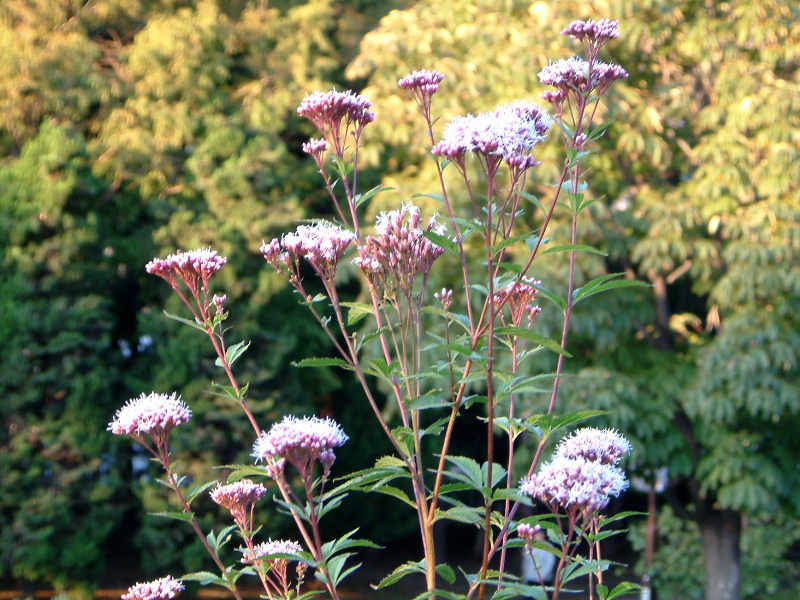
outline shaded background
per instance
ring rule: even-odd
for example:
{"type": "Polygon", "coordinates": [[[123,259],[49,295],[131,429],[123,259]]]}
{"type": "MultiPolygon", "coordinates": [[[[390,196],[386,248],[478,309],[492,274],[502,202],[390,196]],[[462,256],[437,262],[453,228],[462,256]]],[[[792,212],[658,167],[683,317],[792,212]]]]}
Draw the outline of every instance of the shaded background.
{"type": "MultiPolygon", "coordinates": [[[[133,445],[104,431],[116,408],[143,391],[180,392],[195,412],[190,429],[173,434],[183,470],[199,481],[223,477],[212,465],[249,460],[250,429],[237,408],[206,393],[219,374],[203,337],[162,317],[182,310],[162,281],[143,272],[150,257],[209,245],[230,259],[214,282],[229,297],[233,340],[251,339],[251,350],[237,365],[262,426],[290,411],[336,416],[352,436],[335,467],[341,473],[370,465],[386,448],[355,383],[333,371],[292,369],[289,362],[332,353],[320,331],[257,252],[262,240],[280,235],[302,218],[333,214],[320,177],[299,147],[315,131],[295,113],[305,93],[318,89],[356,89],[373,101],[378,120],[367,128],[362,190],[383,182],[395,189],[378,197],[368,215],[437,188],[415,107],[395,83],[414,68],[436,68],[447,76],[433,106],[444,124],[455,115],[492,109],[501,102],[538,97],[540,67],[579,50],[558,32],[574,18],[620,18],[621,37],[606,47],[603,58],[622,64],[632,76],[614,87],[601,118],[613,121],[587,179],[592,193],[606,196],[583,222],[580,238],[609,254],[580,256],[580,280],[615,271],[653,283],[649,290],[604,295],[575,313],[569,377],[562,386],[564,408],[612,408],[606,423],[630,436],[636,449],[627,470],[647,489],[657,468],[668,467],[669,484],[659,497],[661,537],[654,573],[663,598],[703,598],[703,561],[717,561],[723,577],[740,568],[736,548],[742,547],[743,597],[796,590],[799,571],[789,551],[800,535],[800,399],[798,355],[800,348],[800,14],[793,0],[527,2],[510,0],[336,1],[4,0],[0,5],[0,492],[0,581],[9,588],[39,583],[81,595],[124,566],[147,578],[205,568],[205,556],[187,528],[145,514],[168,509],[169,499],[153,479],[159,474],[133,445]]],[[[389,545],[414,532],[413,518],[388,499],[346,502],[331,525],[358,521],[365,536],[389,545]]],[[[563,158],[555,134],[543,150],[530,191],[545,197],[563,158]]],[[[558,255],[534,264],[533,275],[554,291],[565,289],[567,272],[558,255]]],[[[262,506],[266,537],[289,533],[287,519],[262,506]]],[[[560,331],[558,310],[546,304],[537,324],[544,335],[560,331]]],[[[197,506],[202,521],[211,526],[221,515],[210,501],[197,506]]],[[[340,281],[346,294],[358,295],[361,283],[345,268],[340,281]]],[[[458,452],[481,457],[466,424],[458,452]]],[[[568,220],[557,212],[551,236],[567,239],[568,220]]],[[[631,522],[632,549],[643,549],[642,526],[631,522]]],[[[432,286],[452,285],[446,268],[438,269],[432,286]]],[[[524,398],[527,413],[541,411],[541,396],[524,398]]],[[[536,227],[541,215],[526,215],[525,226],[536,227]]],[[[530,369],[550,369],[546,358],[530,369]]]]}

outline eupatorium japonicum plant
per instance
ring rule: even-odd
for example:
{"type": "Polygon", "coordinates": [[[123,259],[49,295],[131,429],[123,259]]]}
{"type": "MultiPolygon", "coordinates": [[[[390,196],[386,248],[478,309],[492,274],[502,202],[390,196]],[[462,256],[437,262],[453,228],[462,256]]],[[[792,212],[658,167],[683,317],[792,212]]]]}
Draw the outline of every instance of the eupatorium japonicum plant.
{"type": "MultiPolygon", "coordinates": [[[[152,394],[133,400],[121,409],[108,428],[142,443],[164,467],[167,483],[182,501],[183,517],[196,531],[220,572],[188,574],[182,579],[222,585],[239,599],[238,578],[257,576],[268,598],[304,598],[316,594],[299,587],[309,567],[332,599],[339,600],[339,583],[356,568],[346,564],[356,548],[373,544],[347,536],[324,542],[319,521],[353,492],[385,493],[401,500],[415,513],[422,546],[421,559],[401,565],[376,586],[379,590],[407,575],[422,575],[427,597],[462,598],[559,597],[566,583],[588,574],[590,595],[610,599],[630,588],[626,583],[612,591],[602,585],[602,573],[609,565],[600,554],[602,510],[628,486],[619,462],[632,448],[617,431],[582,428],[562,438],[549,462],[540,464],[544,449],[560,432],[597,413],[558,413],[558,391],[567,351],[572,311],[578,303],[607,289],[638,284],[607,275],[575,288],[578,222],[595,199],[585,197],[584,169],[605,126],[594,122],[598,106],[612,83],[628,75],[622,67],[597,60],[603,44],[618,36],[617,21],[573,21],[562,33],[581,42],[586,56],[550,63],[540,73],[550,111],[530,100],[518,100],[484,113],[455,117],[436,138],[434,108],[445,75],[434,70],[417,70],[398,81],[417,106],[427,128],[429,151],[435,161],[441,189],[429,196],[441,202],[440,214],[423,215],[423,207],[408,202],[379,215],[372,226],[363,222],[363,206],[382,189],[360,192],[357,179],[363,132],[375,118],[370,100],[349,91],[311,92],[297,110],[319,129],[321,136],[302,145],[318,167],[338,220],[310,222],[261,245],[263,259],[293,288],[329,338],[339,356],[304,360],[299,367],[340,367],[353,373],[395,453],[331,482],[336,452],[349,438],[334,419],[291,415],[263,430],[247,403],[248,386],[239,384],[232,367],[248,346],[244,341],[228,346],[226,296],[212,293],[213,276],[227,261],[211,249],[180,252],[148,263],[147,271],[166,280],[187,306],[194,320],[181,319],[207,335],[230,384],[218,390],[240,404],[253,429],[253,464],[237,466],[210,492],[212,500],[229,511],[233,524],[221,533],[204,535],[193,515],[191,501],[215,482],[187,490],[169,458],[169,431],[188,422],[191,412],[175,395],[152,394]],[[480,570],[466,575],[457,592],[437,587],[457,581],[453,566],[438,563],[433,528],[443,518],[471,523],[483,531],[480,570]],[[558,299],[536,280],[536,267],[551,219],[558,205],[567,207],[571,220],[570,236],[557,250],[570,254],[566,297],[558,299]],[[549,201],[541,202],[525,192],[526,180],[535,176],[536,148],[554,130],[560,131],[566,154],[562,172],[549,201]],[[271,491],[294,520],[300,541],[260,541],[252,507],[271,491]],[[481,404],[485,431],[484,463],[451,453],[455,424],[473,404],[481,404]],[[558,558],[552,585],[523,583],[508,559],[509,549],[549,551],[558,558]],[[560,339],[551,340],[536,332],[539,294],[553,300],[564,320],[560,339]],[[344,261],[361,274],[366,302],[340,296],[336,275],[344,261]],[[446,288],[432,294],[427,288],[431,273],[441,265],[457,274],[462,294],[446,288]],[[527,394],[540,392],[547,383],[547,412],[521,419],[518,403],[527,394]],[[556,372],[529,374],[523,367],[526,358],[543,350],[557,354],[556,372]],[[243,566],[224,566],[218,550],[238,531],[243,566]],[[515,448],[526,437],[537,447],[532,463],[515,462],[515,448]],[[536,231],[521,231],[519,215],[540,209],[536,231]],[[453,168],[466,190],[456,194],[445,185],[444,171],[453,168]],[[516,244],[528,252],[523,262],[508,262],[506,251],[516,244]],[[499,431],[507,435],[507,453],[500,455],[494,444],[499,431]],[[424,436],[438,444],[434,454],[422,452],[424,436]],[[518,518],[523,505],[539,511],[532,517],[518,518]],[[473,491],[478,502],[466,504],[462,491],[473,491]],[[292,560],[299,564],[293,576],[287,568],[292,560]],[[546,530],[549,544],[534,538],[546,530]],[[578,553],[585,542],[589,556],[578,553]]],[[[160,581],[131,588],[130,598],[168,598],[181,587],[160,581]]]]}

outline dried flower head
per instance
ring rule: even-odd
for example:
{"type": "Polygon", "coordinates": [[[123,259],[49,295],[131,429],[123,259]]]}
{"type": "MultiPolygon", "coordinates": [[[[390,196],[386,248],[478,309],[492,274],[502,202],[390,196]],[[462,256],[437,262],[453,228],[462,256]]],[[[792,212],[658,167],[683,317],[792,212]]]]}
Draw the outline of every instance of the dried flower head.
{"type": "Polygon", "coordinates": [[[618,432],[612,429],[582,428],[577,430],[567,437],[563,438],[556,450],[557,455],[569,458],[583,458],[590,461],[596,461],[606,464],[618,464],[622,457],[631,450],[631,443],[618,432]]]}
{"type": "Polygon", "coordinates": [[[432,232],[443,236],[447,230],[433,216],[423,228],[421,224],[420,211],[414,204],[406,203],[398,210],[383,212],[376,218],[375,236],[368,236],[353,262],[360,267],[375,290],[388,299],[394,299],[398,293],[409,299],[415,293],[414,285],[418,275],[426,280],[434,262],[445,251],[425,237],[425,232],[432,232]]]}
{"type": "Polygon", "coordinates": [[[527,495],[543,502],[554,510],[559,507],[582,514],[588,514],[600,511],[607,505],[611,496],[617,496],[628,487],[628,482],[623,471],[612,465],[588,460],[582,457],[573,458],[557,455],[548,463],[544,463],[537,474],[520,481],[520,490],[527,495]]]}
{"type": "Polygon", "coordinates": [[[347,137],[351,132],[355,136],[357,144],[364,126],[374,120],[374,113],[370,112],[371,102],[351,91],[341,92],[335,90],[327,92],[315,91],[304,98],[297,110],[298,113],[312,121],[322,133],[334,153],[344,159],[344,144],[347,137]]]}
{"type": "Polygon", "coordinates": [[[519,280],[515,280],[503,287],[494,294],[494,303],[499,306],[504,305],[508,307],[511,315],[511,323],[516,326],[521,326],[526,314],[530,324],[541,310],[540,307],[533,305],[538,293],[537,287],[541,282],[531,278],[523,277],[519,280]]]}
{"type": "Polygon", "coordinates": [[[155,393],[150,393],[130,400],[121,408],[117,412],[114,418],[108,425],[108,430],[117,435],[129,435],[141,441],[143,435],[150,436],[157,444],[164,442],[172,429],[177,426],[188,422],[191,416],[191,411],[175,393],[170,395],[155,393]]]}
{"type": "Polygon", "coordinates": [[[173,286],[177,290],[178,280],[182,280],[196,298],[201,289],[207,290],[210,277],[227,263],[227,258],[208,248],[167,255],[166,259],[155,258],[146,264],[146,272],[160,276],[173,286]]]}
{"type": "Polygon", "coordinates": [[[298,418],[286,415],[283,420],[273,425],[268,432],[264,432],[255,443],[253,454],[257,461],[282,458],[293,464],[302,474],[308,474],[316,460],[321,460],[327,473],[334,459],[333,450],[344,444],[349,439],[337,423],[329,418],[308,417],[298,418]]]}
{"type": "Polygon", "coordinates": [[[174,580],[170,575],[166,577],[145,583],[139,583],[129,588],[127,593],[121,596],[122,600],[168,600],[173,598],[184,589],[183,583],[179,580],[174,580]]]}
{"type": "Polygon", "coordinates": [[[229,510],[237,524],[242,527],[246,527],[248,514],[248,510],[260,499],[267,494],[267,490],[263,484],[257,483],[247,479],[243,479],[233,483],[224,485],[218,485],[210,494],[213,501],[229,510]]]}

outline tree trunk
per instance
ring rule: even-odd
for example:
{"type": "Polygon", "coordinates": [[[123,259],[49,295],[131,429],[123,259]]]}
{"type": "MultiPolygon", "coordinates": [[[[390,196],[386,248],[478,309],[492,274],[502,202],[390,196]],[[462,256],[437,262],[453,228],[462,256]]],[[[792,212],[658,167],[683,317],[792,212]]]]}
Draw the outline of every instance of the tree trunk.
{"type": "Polygon", "coordinates": [[[730,510],[711,510],[704,513],[699,521],[703,539],[706,577],[706,589],[705,600],[740,600],[740,554],[741,516],[738,512],[730,510]]]}

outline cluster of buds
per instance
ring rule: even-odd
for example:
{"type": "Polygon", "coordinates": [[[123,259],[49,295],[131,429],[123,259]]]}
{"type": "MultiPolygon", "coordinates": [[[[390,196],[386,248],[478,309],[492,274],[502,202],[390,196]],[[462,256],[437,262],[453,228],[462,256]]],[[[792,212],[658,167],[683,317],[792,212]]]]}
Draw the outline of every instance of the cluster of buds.
{"type": "Polygon", "coordinates": [[[142,583],[138,583],[133,586],[129,587],[127,593],[121,596],[121,600],[170,600],[176,597],[176,595],[184,589],[183,583],[179,580],[175,580],[171,576],[167,576],[150,582],[142,583]]]}
{"type": "Polygon", "coordinates": [[[523,276],[520,280],[516,280],[506,285],[496,292],[493,298],[495,305],[500,307],[505,306],[509,308],[512,324],[517,327],[521,326],[526,315],[528,320],[528,326],[532,323],[536,316],[541,312],[541,308],[533,304],[537,296],[538,292],[537,286],[542,282],[523,276]]]}
{"type": "Polygon", "coordinates": [[[518,101],[501,107],[492,112],[457,117],[446,126],[441,141],[432,148],[432,154],[448,159],[453,162],[463,171],[466,152],[480,155],[493,169],[504,159],[511,169],[520,173],[537,164],[530,153],[536,145],[546,137],[552,123],[550,116],[537,104],[525,101],[518,101]]]}
{"type": "Polygon", "coordinates": [[[249,524],[253,505],[268,493],[263,484],[253,482],[247,479],[243,479],[227,485],[219,485],[209,494],[214,502],[228,509],[237,525],[244,531],[250,531],[249,524]]]}
{"type": "Polygon", "coordinates": [[[199,299],[200,290],[208,290],[209,278],[227,263],[227,258],[219,256],[217,252],[208,248],[167,255],[166,259],[155,258],[146,264],[146,272],[160,276],[166,280],[176,291],[180,292],[178,281],[183,281],[195,299],[199,299]]]}
{"type": "Polygon", "coordinates": [[[576,100],[588,98],[593,95],[603,95],[613,82],[628,77],[627,71],[619,65],[606,63],[596,60],[600,49],[608,40],[619,37],[618,21],[602,19],[597,21],[591,20],[576,20],[569,24],[561,33],[578,40],[584,45],[587,55],[587,60],[579,57],[556,61],[545,67],[539,72],[539,78],[542,83],[554,86],[557,90],[543,92],[542,97],[553,105],[558,119],[562,115],[565,103],[574,95],[576,100]]]}
{"type": "Polygon", "coordinates": [[[320,221],[310,225],[301,225],[293,232],[285,234],[281,240],[275,239],[262,245],[260,250],[266,261],[294,283],[298,283],[300,278],[299,272],[301,256],[307,261],[324,282],[334,284],[338,261],[355,238],[355,233],[325,221],[320,221]]]}
{"type": "Polygon", "coordinates": [[[430,122],[430,112],[432,96],[439,91],[440,83],[445,78],[444,74],[434,70],[430,71],[423,69],[416,70],[398,81],[399,87],[410,91],[426,122],[430,122]]]}
{"type": "Polygon", "coordinates": [[[445,251],[425,237],[425,232],[432,232],[443,236],[447,231],[434,217],[429,220],[423,231],[419,208],[410,203],[403,205],[400,209],[382,213],[377,217],[374,236],[370,235],[359,249],[359,256],[352,261],[362,269],[373,289],[386,299],[392,300],[401,295],[406,298],[411,298],[414,293],[414,283],[419,275],[426,281],[435,260],[445,251]]]}
{"type": "Polygon", "coordinates": [[[187,422],[191,416],[191,411],[176,393],[169,395],[156,393],[152,393],[147,395],[143,394],[139,397],[131,399],[121,408],[117,412],[106,429],[117,435],[129,435],[141,443],[145,443],[144,436],[149,436],[162,454],[168,451],[168,444],[167,439],[172,429],[187,422]]]}
{"type": "MultiPolygon", "coordinates": [[[[282,459],[287,461],[296,467],[303,477],[312,473],[314,463],[318,460],[322,464],[325,477],[329,474],[331,466],[335,460],[334,448],[338,448],[349,439],[338,424],[330,418],[321,419],[317,417],[297,418],[293,416],[287,416],[281,421],[274,424],[268,432],[263,432],[254,445],[253,455],[257,461],[263,460],[273,464],[282,459]]],[[[276,475],[282,475],[283,470],[273,469],[276,475]]]]}
{"type": "Polygon", "coordinates": [[[563,35],[568,35],[574,39],[580,40],[584,45],[590,58],[595,58],[599,50],[607,41],[619,37],[618,25],[620,24],[618,20],[601,19],[599,20],[576,20],[569,24],[561,33],[563,35]]]}
{"type": "Polygon", "coordinates": [[[577,515],[588,517],[597,513],[605,507],[612,496],[617,496],[628,487],[628,481],[623,471],[615,465],[630,448],[630,444],[619,434],[610,430],[580,429],[568,438],[564,439],[557,448],[551,461],[543,465],[538,473],[521,481],[520,489],[523,493],[544,503],[555,512],[560,508],[577,515]]]}
{"type": "MultiPolygon", "coordinates": [[[[334,90],[327,92],[317,91],[306,96],[301,103],[297,110],[300,115],[312,121],[322,133],[329,147],[340,158],[344,159],[347,135],[352,134],[357,145],[364,127],[375,119],[375,115],[368,109],[373,105],[370,101],[350,91],[342,92],[334,90]]],[[[303,148],[307,153],[323,152],[324,148],[317,141],[313,140],[308,144],[316,143],[303,148]]]]}
{"type": "Polygon", "coordinates": [[[619,65],[596,61],[590,62],[580,57],[574,57],[569,59],[561,59],[546,66],[539,72],[539,78],[542,83],[561,89],[568,93],[571,89],[586,95],[594,91],[602,95],[614,81],[628,77],[627,71],[619,65]]]}

